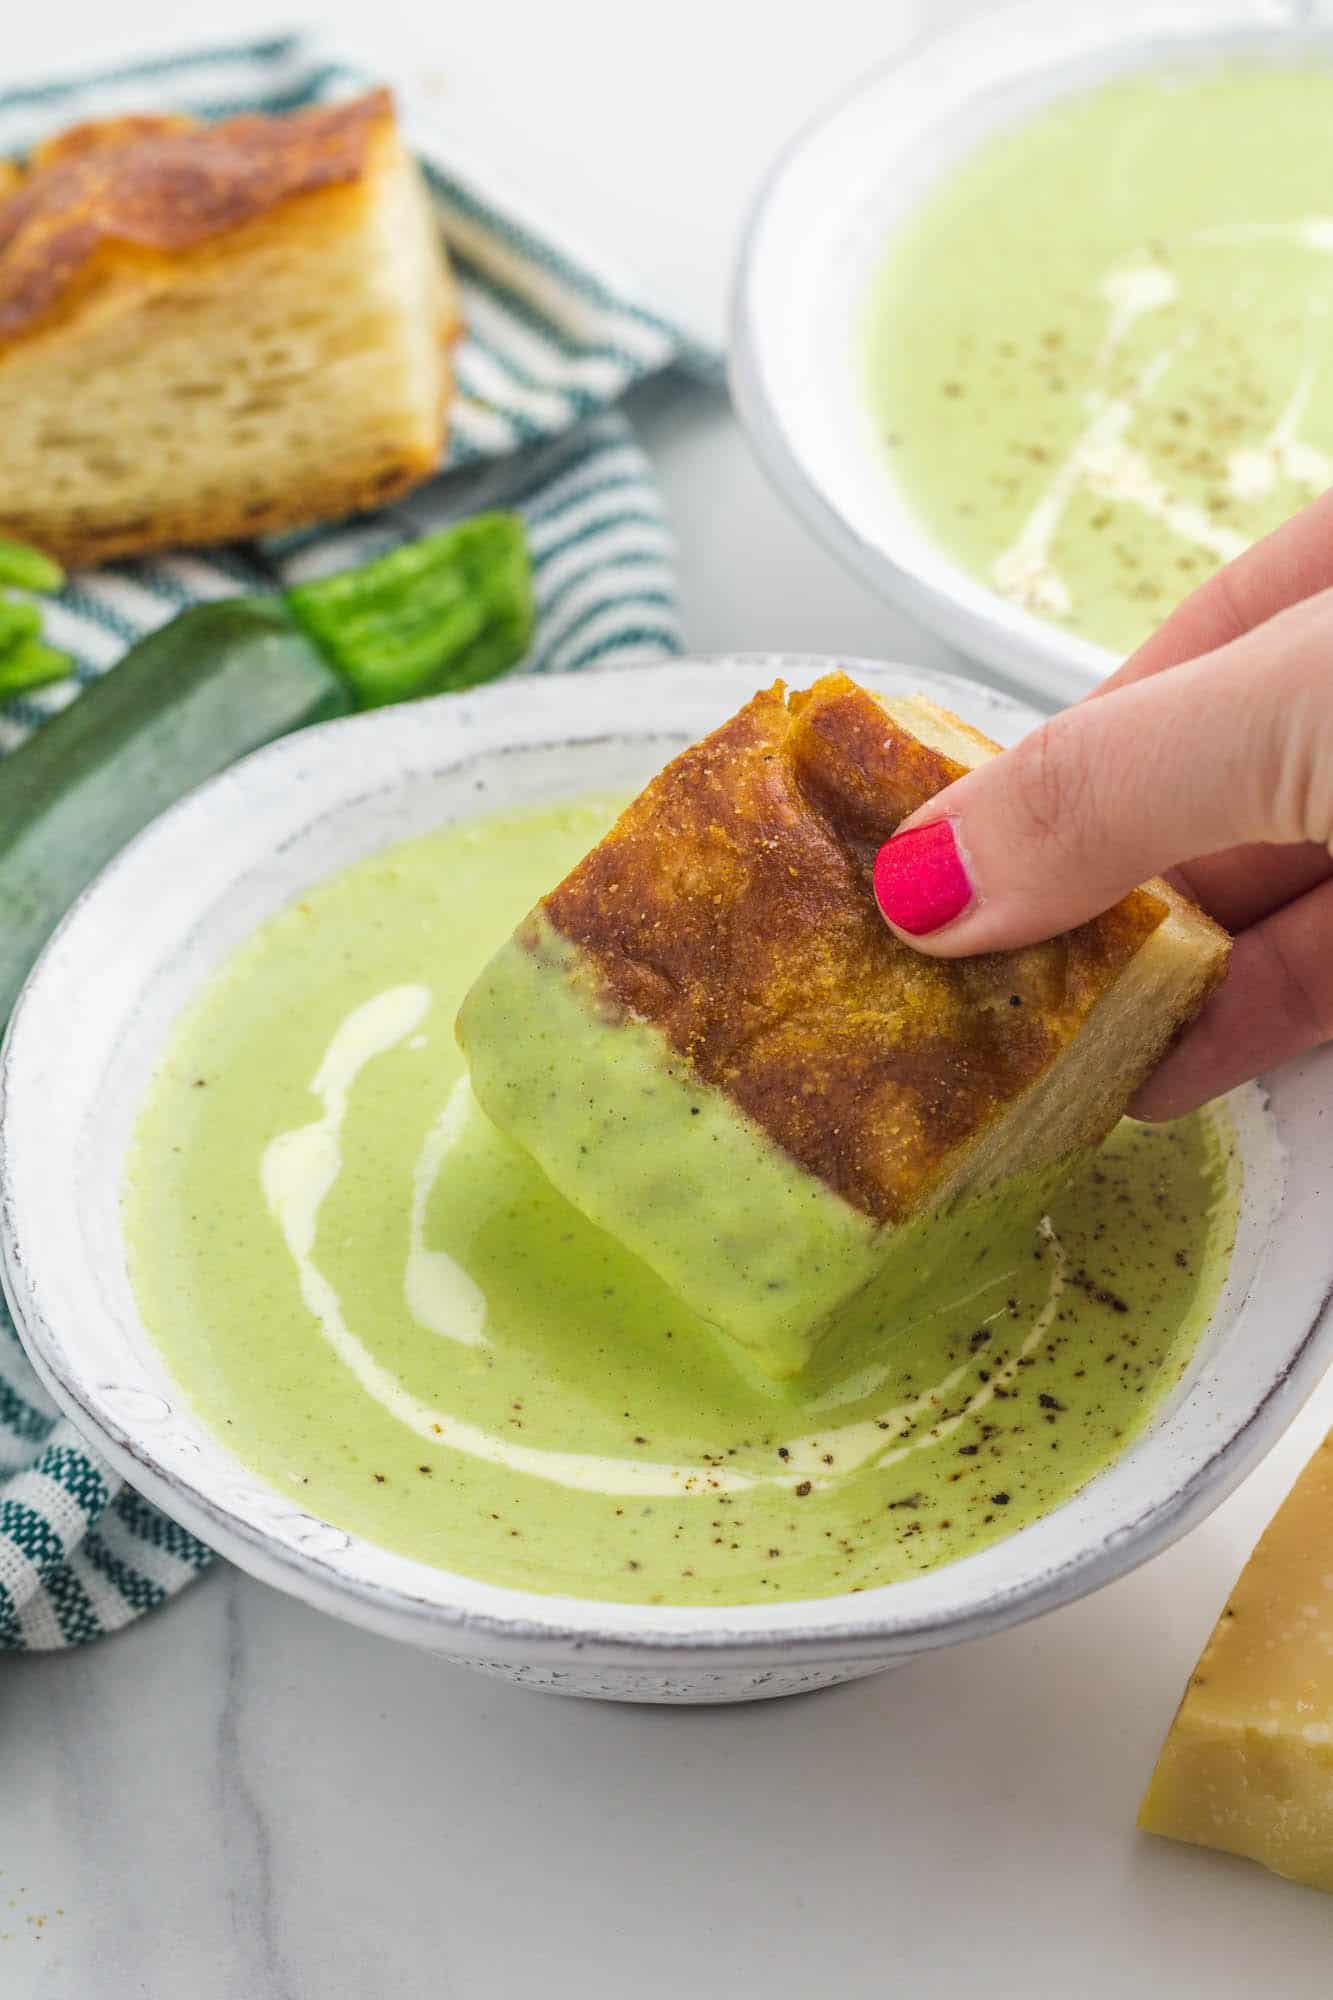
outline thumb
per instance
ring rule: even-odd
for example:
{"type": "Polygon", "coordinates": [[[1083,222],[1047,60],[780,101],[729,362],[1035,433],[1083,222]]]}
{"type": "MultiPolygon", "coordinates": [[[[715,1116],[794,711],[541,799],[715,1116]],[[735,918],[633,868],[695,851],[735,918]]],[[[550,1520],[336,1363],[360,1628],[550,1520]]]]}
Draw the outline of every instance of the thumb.
{"type": "Polygon", "coordinates": [[[949,958],[1043,941],[1101,912],[1147,878],[1202,855],[1246,843],[1327,842],[1333,834],[1333,692],[1326,663],[1333,637],[1333,591],[1290,609],[1249,634],[1183,667],[1124,686],[1058,715],[1015,747],[955,782],[907,819],[876,857],[874,890],[887,923],[923,951],[949,958]]]}

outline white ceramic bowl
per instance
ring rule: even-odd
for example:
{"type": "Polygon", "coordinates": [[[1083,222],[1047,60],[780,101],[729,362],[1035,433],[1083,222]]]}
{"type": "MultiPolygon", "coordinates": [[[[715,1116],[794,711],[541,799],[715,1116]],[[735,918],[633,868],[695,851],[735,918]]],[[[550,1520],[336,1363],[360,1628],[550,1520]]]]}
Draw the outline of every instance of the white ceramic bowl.
{"type": "MultiPolygon", "coordinates": [[[[985,1633],[1075,1598],[1141,1562],[1207,1514],[1274,1440],[1322,1373],[1333,1348],[1332,1048],[1274,1078],[1268,1113],[1254,1090],[1236,1101],[1248,1187],[1231,1281],[1186,1382],[1151,1428],[1117,1463],[1050,1516],[990,1549],[909,1582],[849,1596],[723,1610],[614,1605],[490,1586],[394,1555],[302,1510],[246,1468],[195,1415],[145,1333],[127,1280],[119,1196],[127,1137],[146,1083],[180,1008],[253,927],[316,880],[385,844],[491,807],[641,784],[677,748],[717,723],[776,673],[806,684],[828,661],[761,656],[546,681],[531,679],[310,730],[256,754],[169,811],[131,845],[77,904],[43,957],[15,1011],[0,1066],[0,1217],[5,1285],[30,1355],[55,1397],[128,1479],[243,1568],[325,1610],[464,1662],[543,1688],[640,1700],[723,1700],[784,1693],[864,1674],[920,1651],[985,1633]]],[[[1010,700],[961,681],[854,661],[850,670],[885,691],[926,690],[1001,739],[1014,739],[1034,718],[1010,700]]]]}
{"type": "Polygon", "coordinates": [[[1027,0],[1027,4],[987,11],[871,76],[798,135],[776,162],[757,199],[739,253],[732,310],[731,381],[736,405],[757,455],[778,489],[827,545],[865,580],[979,662],[1046,701],[1069,702],[1088,692],[1116,663],[1114,655],[1014,606],[952,562],[920,528],[896,486],[864,396],[862,348],[867,295],[895,228],[943,174],[991,132],[1025,117],[1051,99],[1139,68],[1184,63],[1210,53],[1333,53],[1333,26],[1293,0],[1125,0],[1113,7],[1069,5],[1069,0],[1027,0]]]}

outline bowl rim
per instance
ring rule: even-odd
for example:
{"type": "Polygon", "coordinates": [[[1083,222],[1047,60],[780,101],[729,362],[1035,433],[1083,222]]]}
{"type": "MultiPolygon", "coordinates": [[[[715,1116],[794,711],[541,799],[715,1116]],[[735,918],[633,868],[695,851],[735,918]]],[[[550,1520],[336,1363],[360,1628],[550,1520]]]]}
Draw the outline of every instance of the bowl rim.
{"type": "MultiPolygon", "coordinates": [[[[42,1108],[25,1082],[30,1050],[39,1050],[71,938],[77,944],[121,879],[222,817],[244,809],[247,794],[311,757],[336,775],[340,808],[349,811],[365,794],[355,747],[379,738],[407,755],[428,712],[449,741],[449,723],[467,713],[503,733],[537,706],[537,728],[560,728],[559,715],[572,706],[590,723],[580,740],[591,743],[603,690],[622,690],[641,673],[662,702],[673,687],[726,692],[760,674],[816,672],[838,663],[865,677],[906,673],[934,694],[1022,723],[1031,713],[1007,697],[954,676],[808,655],[762,654],[686,660],[669,667],[611,669],[555,681],[512,680],[460,697],[334,722],[269,745],[166,811],[111,863],[68,913],[19,997],[0,1056],[0,1273],[27,1351],[50,1394],[123,1477],[241,1567],[316,1606],[383,1633],[461,1657],[507,1659],[594,1657],[609,1663],[767,1664],[895,1658],[994,1632],[1073,1600],[1134,1568],[1202,1520],[1251,1469],[1314,1388],[1333,1350],[1333,1242],[1316,1306],[1254,1403],[1219,1425],[1219,1443],[1178,1488],[1150,1499],[1108,1539],[1094,1539],[1004,1589],[969,1593],[964,1582],[951,1609],[917,1616],[891,1608],[894,1595],[911,1585],[761,1606],[643,1607],[487,1585],[481,1594],[504,1604],[502,1612],[449,1602],[449,1586],[471,1581],[423,1564],[416,1566],[436,1589],[401,1589],[341,1571],[328,1556],[292,1544],[242,1517],[221,1496],[164,1465],[154,1450],[152,1427],[109,1408],[47,1316],[43,1267],[62,1250],[25,1191],[25,1136],[39,1129],[42,1108]],[[793,1621],[773,1629],[775,1612],[793,1621]]],[[[656,713],[613,735],[662,736],[656,713]]],[[[984,1550],[932,1573],[938,1577],[984,1559],[984,1550]]],[[[133,991],[146,992],[162,969],[155,960],[133,991]]],[[[433,768],[447,769],[472,755],[466,748],[433,768]]],[[[1333,1047],[1318,1062],[1333,1074],[1333,1047]]],[[[549,734],[525,741],[571,740],[549,734]]]]}
{"type": "MultiPolygon", "coordinates": [[[[891,58],[870,68],[799,126],[777,152],[755,189],[741,226],[730,280],[728,377],[735,408],[757,460],[774,488],[828,551],[864,582],[1027,699],[1053,703],[1076,699],[1096,686],[1120,664],[1121,655],[1012,603],[953,560],[922,526],[916,529],[918,543],[937,557],[938,578],[922,573],[903,549],[864,534],[815,473],[788,420],[782,393],[774,382],[768,338],[758,297],[770,236],[781,232],[785,207],[822,150],[846,122],[879,97],[909,88],[922,66],[947,64],[951,50],[972,60],[979,44],[998,52],[1025,51],[998,73],[1004,91],[1078,60],[1107,56],[1106,77],[1113,73],[1115,53],[1140,48],[1169,65],[1175,50],[1222,50],[1235,41],[1274,42],[1298,28],[1310,42],[1333,43],[1333,23],[1304,19],[1294,5],[1285,23],[1268,0],[1230,0],[1208,9],[1201,0],[1124,0],[1109,19],[1085,15],[1058,0],[1007,0],[984,17],[922,30],[891,58]],[[1171,40],[1164,56],[1157,55],[1163,35],[1171,40]]],[[[948,122],[959,106],[944,103],[935,122],[948,122]]],[[[850,218],[863,196],[851,195],[843,211],[850,218]]],[[[791,292],[794,310],[802,312],[801,293],[791,292]]],[[[867,287],[877,266],[866,265],[867,287]]],[[[1087,78],[1076,89],[1096,88],[1087,78]]]]}

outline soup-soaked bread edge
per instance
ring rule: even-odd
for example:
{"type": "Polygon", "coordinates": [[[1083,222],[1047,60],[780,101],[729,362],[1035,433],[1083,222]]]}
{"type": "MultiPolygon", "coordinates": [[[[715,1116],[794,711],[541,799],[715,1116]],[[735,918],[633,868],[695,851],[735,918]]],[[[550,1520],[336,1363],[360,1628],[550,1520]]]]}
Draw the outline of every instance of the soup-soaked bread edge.
{"type": "Polygon", "coordinates": [[[208,125],[172,116],[132,115],[69,128],[0,178],[0,418],[8,447],[0,487],[0,530],[30,539],[73,565],[174,545],[255,536],[379,504],[411,489],[439,465],[451,384],[447,350],[460,325],[456,292],[419,170],[402,145],[389,92],[379,91],[282,115],[247,114],[208,125]]]}
{"type": "Polygon", "coordinates": [[[721,1091],[785,1153],[877,1224],[899,1224],[919,1212],[1071,1156],[1103,1139],[1168,1045],[1226,973],[1227,934],[1169,885],[1153,880],[1101,916],[1047,944],[950,962],[925,957],[895,937],[880,920],[870,883],[874,853],[905,816],[1000,747],[925,698],[881,699],[834,673],[790,697],[780,681],[671,763],[630,805],[605,838],[539,905],[540,914],[573,946],[605,1005],[653,1025],[701,1082],[721,1091]]]}

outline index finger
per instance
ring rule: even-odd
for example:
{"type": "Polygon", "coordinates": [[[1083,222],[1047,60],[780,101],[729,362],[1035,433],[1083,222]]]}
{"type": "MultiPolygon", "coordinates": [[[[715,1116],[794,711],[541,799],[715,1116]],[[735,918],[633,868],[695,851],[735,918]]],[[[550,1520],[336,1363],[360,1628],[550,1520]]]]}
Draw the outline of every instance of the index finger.
{"type": "Polygon", "coordinates": [[[1333,493],[1333,488],[1220,570],[1186,598],[1142,646],[1094,692],[1094,697],[1199,657],[1229,643],[1294,604],[1333,586],[1333,493]]]}

